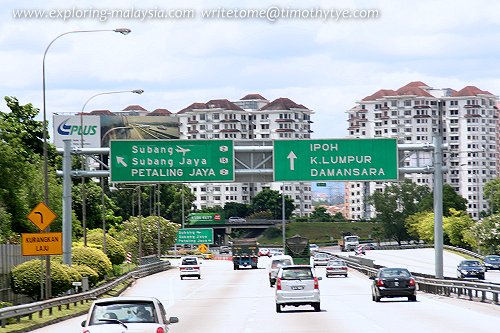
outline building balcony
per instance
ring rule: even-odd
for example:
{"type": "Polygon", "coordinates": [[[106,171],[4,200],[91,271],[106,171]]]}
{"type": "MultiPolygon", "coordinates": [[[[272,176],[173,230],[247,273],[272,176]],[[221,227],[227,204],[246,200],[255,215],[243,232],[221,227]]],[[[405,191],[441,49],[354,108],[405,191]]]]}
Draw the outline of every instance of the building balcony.
{"type": "Polygon", "coordinates": [[[196,120],[190,120],[189,119],[188,124],[197,124],[200,123],[196,120]]]}
{"type": "Polygon", "coordinates": [[[222,133],[235,133],[242,132],[238,129],[223,129],[219,131],[222,133]]]}
{"type": "Polygon", "coordinates": [[[278,118],[280,119],[276,119],[275,122],[280,123],[296,122],[295,121],[294,119],[278,118]]]}
{"type": "Polygon", "coordinates": [[[241,120],[233,119],[223,119],[219,122],[224,123],[239,123],[240,121],[241,120]]]}
{"type": "Polygon", "coordinates": [[[465,118],[475,118],[482,117],[481,115],[477,114],[468,114],[470,113],[464,115],[465,118]]]}
{"type": "Polygon", "coordinates": [[[188,130],[188,134],[195,134],[200,132],[197,130],[188,130]]]}
{"type": "Polygon", "coordinates": [[[276,129],[275,132],[279,133],[288,132],[297,132],[293,129],[276,129]]]}

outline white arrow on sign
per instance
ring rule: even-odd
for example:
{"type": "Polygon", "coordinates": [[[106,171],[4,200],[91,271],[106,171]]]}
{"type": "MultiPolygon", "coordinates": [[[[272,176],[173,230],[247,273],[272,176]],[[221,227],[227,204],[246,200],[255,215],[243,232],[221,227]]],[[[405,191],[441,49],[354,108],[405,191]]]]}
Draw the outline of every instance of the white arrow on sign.
{"type": "Polygon", "coordinates": [[[124,166],[125,167],[127,167],[128,166],[123,157],[117,156],[116,159],[118,164],[120,164],[124,166]]]}
{"type": "Polygon", "coordinates": [[[288,159],[290,160],[290,170],[294,170],[294,161],[297,157],[292,150],[288,155],[287,158],[288,159]]]}

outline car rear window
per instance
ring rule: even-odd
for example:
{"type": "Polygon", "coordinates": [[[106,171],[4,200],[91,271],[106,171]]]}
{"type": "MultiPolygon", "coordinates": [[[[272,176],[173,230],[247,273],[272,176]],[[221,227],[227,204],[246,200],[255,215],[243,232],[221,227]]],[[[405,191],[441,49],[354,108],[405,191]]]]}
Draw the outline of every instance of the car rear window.
{"type": "Polygon", "coordinates": [[[283,280],[304,280],[313,279],[313,274],[310,268],[293,268],[291,269],[287,269],[283,270],[282,277],[283,280]]]}
{"type": "Polygon", "coordinates": [[[292,265],[292,263],[290,259],[282,259],[278,260],[273,260],[272,265],[271,263],[271,268],[278,268],[284,266],[292,265]]]}
{"type": "Polygon", "coordinates": [[[396,269],[392,270],[386,270],[382,271],[380,275],[382,278],[401,277],[410,277],[410,275],[409,271],[400,269],[396,269]]]}
{"type": "Polygon", "coordinates": [[[197,259],[193,258],[186,258],[182,260],[182,265],[197,265],[197,259]]]}
{"type": "Polygon", "coordinates": [[[93,310],[90,322],[91,325],[107,324],[109,319],[116,319],[125,323],[142,322],[157,322],[156,314],[154,310],[154,304],[150,302],[132,302],[113,302],[96,304],[93,310]]]}

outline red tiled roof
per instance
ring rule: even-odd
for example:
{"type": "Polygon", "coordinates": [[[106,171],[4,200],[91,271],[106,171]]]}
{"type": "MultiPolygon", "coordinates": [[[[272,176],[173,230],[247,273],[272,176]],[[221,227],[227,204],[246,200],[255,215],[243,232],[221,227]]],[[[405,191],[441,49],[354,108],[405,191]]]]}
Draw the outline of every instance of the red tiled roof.
{"type": "Polygon", "coordinates": [[[94,110],[89,113],[89,114],[94,115],[115,115],[114,113],[109,110],[94,110]]]}
{"type": "Polygon", "coordinates": [[[364,101],[369,101],[376,100],[382,98],[386,96],[397,96],[397,94],[395,91],[387,89],[381,89],[375,93],[362,99],[364,101]]]}
{"type": "Polygon", "coordinates": [[[207,109],[208,107],[205,103],[197,102],[195,103],[193,103],[187,107],[177,112],[177,114],[181,114],[186,112],[189,111],[196,109],[207,109]]]}
{"type": "Polygon", "coordinates": [[[455,97],[476,96],[480,94],[486,94],[493,95],[487,91],[480,90],[480,89],[474,86],[467,86],[452,95],[454,97],[455,97]]]}
{"type": "Polygon", "coordinates": [[[158,108],[146,115],[149,116],[156,116],[169,115],[172,113],[168,110],[163,108],[158,108]]]}
{"type": "Polygon", "coordinates": [[[125,111],[148,111],[141,106],[139,105],[130,105],[128,106],[124,109],[122,110],[125,111]]]}
{"type": "Polygon", "coordinates": [[[244,111],[245,110],[235,104],[226,99],[217,99],[215,100],[211,100],[206,103],[209,109],[210,108],[219,108],[223,109],[230,110],[244,111]]]}
{"type": "Polygon", "coordinates": [[[278,98],[261,108],[260,110],[290,110],[293,108],[300,109],[304,109],[308,110],[308,108],[300,104],[298,104],[287,98],[278,98]]]}
{"type": "Polygon", "coordinates": [[[435,97],[429,93],[421,88],[413,86],[407,86],[409,85],[400,88],[396,91],[398,96],[413,95],[427,97],[435,97]]]}
{"type": "Polygon", "coordinates": [[[268,101],[264,97],[259,94],[247,94],[247,95],[240,99],[241,100],[261,100],[268,101]]]}
{"type": "Polygon", "coordinates": [[[414,87],[418,88],[425,87],[429,87],[429,86],[421,81],[413,81],[402,87],[399,89],[403,88],[414,87]]]}

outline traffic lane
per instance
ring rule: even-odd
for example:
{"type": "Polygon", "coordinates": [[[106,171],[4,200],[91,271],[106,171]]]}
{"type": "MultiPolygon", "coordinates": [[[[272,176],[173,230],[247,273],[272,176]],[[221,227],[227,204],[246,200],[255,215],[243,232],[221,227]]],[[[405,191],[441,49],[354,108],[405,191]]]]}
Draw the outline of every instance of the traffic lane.
{"type": "MultiPolygon", "coordinates": [[[[372,250],[366,251],[362,257],[374,260],[376,264],[388,267],[406,267],[411,271],[431,275],[435,275],[435,252],[433,248],[425,248],[421,249],[387,250],[372,250]]],[[[443,251],[443,275],[446,277],[457,278],[457,272],[456,268],[459,262],[465,258],[449,251],[443,251]]],[[[486,281],[496,282],[500,282],[500,271],[488,271],[485,275],[486,281]]],[[[350,255],[354,255],[352,252],[350,255]]],[[[348,256],[350,254],[344,254],[348,256]]]]}

